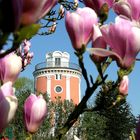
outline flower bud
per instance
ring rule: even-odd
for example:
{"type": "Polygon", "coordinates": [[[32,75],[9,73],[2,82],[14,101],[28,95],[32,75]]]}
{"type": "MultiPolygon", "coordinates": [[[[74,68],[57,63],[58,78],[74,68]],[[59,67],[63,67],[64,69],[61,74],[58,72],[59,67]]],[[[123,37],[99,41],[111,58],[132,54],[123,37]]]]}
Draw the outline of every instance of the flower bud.
{"type": "Polygon", "coordinates": [[[96,13],[91,8],[85,7],[83,8],[79,8],[74,12],[73,13],[67,12],[65,22],[67,31],[71,40],[71,42],[75,50],[80,51],[82,50],[82,47],[87,45],[91,40],[93,32],[93,24],[97,24],[98,20],[96,13]]]}
{"type": "Polygon", "coordinates": [[[22,61],[21,57],[17,56],[15,53],[11,53],[7,55],[0,59],[0,79],[2,83],[7,83],[5,82],[12,81],[10,82],[14,83],[18,76],[21,71],[22,67],[22,61]]]}
{"type": "Polygon", "coordinates": [[[77,7],[78,7],[79,2],[77,1],[79,0],[74,0],[74,6],[77,7]]]}
{"type": "Polygon", "coordinates": [[[25,39],[23,42],[23,49],[25,54],[27,54],[29,52],[31,45],[30,41],[29,41],[25,39]]]}
{"type": "MultiPolygon", "coordinates": [[[[107,44],[106,43],[104,40],[101,32],[99,26],[95,25],[93,25],[93,30],[94,34],[93,32],[92,44],[92,48],[99,48],[106,49],[107,44]]],[[[102,57],[97,55],[92,54],[91,57],[91,59],[95,62],[100,63],[106,59],[106,57],[102,57]]]]}
{"type": "Polygon", "coordinates": [[[64,13],[65,11],[63,5],[60,5],[59,13],[60,17],[64,17],[64,13]]]}
{"type": "Polygon", "coordinates": [[[26,128],[30,133],[34,133],[36,132],[43,121],[45,117],[47,112],[47,108],[46,101],[44,100],[42,95],[36,96],[35,94],[31,94],[26,100],[24,104],[24,117],[26,128]]]}
{"type": "Polygon", "coordinates": [[[49,33],[51,33],[55,32],[56,28],[56,22],[52,23],[54,24],[49,28],[49,33]]]}
{"type": "Polygon", "coordinates": [[[120,94],[124,95],[124,96],[128,94],[128,92],[129,80],[127,75],[126,75],[124,76],[123,77],[123,78],[121,82],[120,81],[119,90],[120,94]]]}
{"type": "Polygon", "coordinates": [[[101,13],[101,11],[104,5],[106,4],[108,8],[106,9],[110,8],[109,9],[113,6],[114,0],[83,0],[83,1],[86,6],[91,8],[95,10],[98,15],[102,14],[101,13]]]}
{"type": "Polygon", "coordinates": [[[12,86],[12,82],[9,82],[5,83],[5,84],[1,86],[0,91],[0,117],[1,115],[0,120],[0,133],[4,131],[3,130],[7,127],[8,123],[12,120],[15,114],[17,108],[18,102],[18,101],[15,95],[14,94],[14,90],[12,86]]]}

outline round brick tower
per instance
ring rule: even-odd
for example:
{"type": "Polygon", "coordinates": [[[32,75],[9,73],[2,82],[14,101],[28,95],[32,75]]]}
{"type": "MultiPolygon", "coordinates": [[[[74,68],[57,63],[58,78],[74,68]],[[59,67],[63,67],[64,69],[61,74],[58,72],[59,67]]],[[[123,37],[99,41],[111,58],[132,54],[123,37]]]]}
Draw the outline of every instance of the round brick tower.
{"type": "Polygon", "coordinates": [[[46,61],[38,64],[35,67],[35,71],[33,72],[35,85],[35,93],[37,94],[41,93],[46,94],[46,92],[52,101],[55,100],[56,97],[60,96],[62,100],[66,99],[67,100],[73,100],[74,103],[77,104],[80,102],[81,90],[80,91],[81,74],[81,70],[79,66],[75,64],[69,62],[70,58],[70,55],[66,52],[54,51],[56,52],[48,53],[46,55],[46,61]]]}

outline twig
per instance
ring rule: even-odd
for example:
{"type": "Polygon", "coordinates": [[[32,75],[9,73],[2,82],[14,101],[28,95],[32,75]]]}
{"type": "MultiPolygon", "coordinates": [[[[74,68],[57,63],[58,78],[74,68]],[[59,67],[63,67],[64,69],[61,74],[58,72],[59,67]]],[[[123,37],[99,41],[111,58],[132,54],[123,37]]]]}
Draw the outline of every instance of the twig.
{"type": "Polygon", "coordinates": [[[17,37],[15,35],[13,43],[11,48],[6,50],[6,51],[0,54],[0,58],[1,58],[9,54],[14,51],[15,51],[19,48],[20,42],[18,42],[16,41],[17,37]]]}
{"type": "MultiPolygon", "coordinates": [[[[72,126],[77,120],[80,114],[82,114],[86,108],[86,104],[88,100],[97,88],[98,86],[102,84],[102,80],[100,76],[100,74],[97,78],[95,82],[92,87],[89,86],[89,82],[87,78],[87,73],[85,67],[84,69],[84,65],[82,61],[83,60],[78,61],[80,62],[81,70],[82,68],[82,73],[87,83],[87,87],[85,92],[85,96],[83,97],[81,101],[78,105],[70,115],[68,118],[68,119],[63,128],[59,130],[57,136],[56,135],[55,139],[61,140],[61,139],[72,126]]],[[[102,72],[104,73],[105,71],[112,61],[112,59],[109,59],[102,67],[102,72]]]]}
{"type": "Polygon", "coordinates": [[[88,78],[87,72],[84,66],[83,60],[83,56],[79,57],[79,66],[81,67],[82,73],[83,76],[86,82],[87,88],[91,87],[90,86],[90,84],[88,78]]]}

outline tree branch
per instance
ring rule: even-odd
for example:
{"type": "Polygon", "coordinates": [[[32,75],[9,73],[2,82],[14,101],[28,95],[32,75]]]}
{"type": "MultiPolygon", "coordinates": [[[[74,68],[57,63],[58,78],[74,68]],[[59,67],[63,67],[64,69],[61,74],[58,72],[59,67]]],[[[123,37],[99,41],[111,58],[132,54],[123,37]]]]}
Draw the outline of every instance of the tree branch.
{"type": "MultiPolygon", "coordinates": [[[[88,85],[89,82],[87,78],[87,73],[85,67],[84,69],[84,65],[81,60],[80,62],[79,60],[82,71],[82,73],[87,83],[87,88],[86,87],[85,95],[82,99],[80,103],[79,102],[78,106],[76,106],[74,110],[70,115],[68,119],[63,128],[59,130],[57,136],[54,138],[57,139],[61,140],[61,139],[67,132],[77,120],[79,116],[79,115],[83,113],[86,107],[86,104],[88,100],[97,88],[98,86],[102,84],[103,81],[102,80],[99,74],[95,82],[92,87],[90,87],[88,86],[89,84],[88,85]]],[[[102,69],[103,74],[112,61],[112,59],[108,59],[108,61],[107,62],[103,64],[102,69]]]]}

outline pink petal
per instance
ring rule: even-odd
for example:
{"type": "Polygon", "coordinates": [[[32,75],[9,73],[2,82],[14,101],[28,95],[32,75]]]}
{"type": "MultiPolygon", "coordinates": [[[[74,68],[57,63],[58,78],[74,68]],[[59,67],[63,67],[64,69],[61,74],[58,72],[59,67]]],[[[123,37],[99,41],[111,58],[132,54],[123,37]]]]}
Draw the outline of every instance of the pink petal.
{"type": "Polygon", "coordinates": [[[131,10],[131,6],[129,5],[130,4],[125,1],[119,1],[115,3],[113,7],[114,11],[119,15],[123,15],[131,19],[131,15],[132,17],[131,13],[132,15],[131,11],[132,12],[131,10]]]}
{"type": "Polygon", "coordinates": [[[18,102],[16,96],[14,96],[14,95],[13,91],[14,92],[12,88],[12,84],[13,83],[9,82],[1,86],[0,91],[0,117],[1,115],[0,120],[0,134],[8,124],[13,118],[15,114],[17,108],[18,102]]]}
{"type": "Polygon", "coordinates": [[[134,19],[138,21],[140,20],[140,7],[139,9],[140,5],[140,1],[138,0],[127,0],[130,5],[131,5],[132,17],[134,19]]]}
{"type": "Polygon", "coordinates": [[[44,100],[42,95],[41,95],[37,97],[36,95],[32,94],[26,99],[24,106],[24,115],[25,113],[24,117],[26,125],[26,127],[28,131],[33,133],[36,132],[41,124],[45,117],[47,112],[47,108],[46,101],[44,100]]]}
{"type": "Polygon", "coordinates": [[[100,11],[100,10],[103,5],[103,4],[107,3],[108,7],[111,8],[113,4],[114,0],[83,0],[83,1],[86,6],[91,8],[95,10],[97,14],[98,13],[99,15],[100,11]]]}
{"type": "Polygon", "coordinates": [[[26,100],[24,104],[24,111],[26,119],[25,120],[27,125],[30,121],[30,120],[31,106],[33,105],[34,101],[38,100],[37,99],[37,96],[35,94],[31,94],[26,100]]]}
{"type": "Polygon", "coordinates": [[[39,19],[45,16],[53,7],[57,4],[58,0],[46,0],[46,1],[42,9],[41,10],[40,14],[39,19]]]}
{"type": "Polygon", "coordinates": [[[0,89],[0,94],[3,94],[5,96],[10,96],[14,95],[14,91],[12,86],[12,82],[6,82],[8,83],[3,84],[0,89]]]}
{"type": "Polygon", "coordinates": [[[13,32],[19,27],[20,23],[20,19],[22,12],[23,4],[23,0],[1,0],[0,3],[1,9],[0,13],[1,11],[0,27],[1,30],[5,32],[13,32]],[[2,16],[3,15],[5,16],[2,16]]]}
{"type": "Polygon", "coordinates": [[[140,50],[140,41],[138,36],[140,35],[140,29],[133,24],[133,23],[126,19],[121,17],[117,17],[116,20],[115,24],[110,24],[109,26],[105,26],[101,27],[101,29],[104,39],[107,43],[111,49],[111,51],[117,54],[121,59],[121,64],[118,60],[119,67],[120,66],[124,68],[127,68],[131,66],[135,60],[136,56],[140,50]]]}
{"type": "Polygon", "coordinates": [[[21,19],[21,23],[24,25],[28,25],[36,22],[41,18],[46,15],[57,2],[57,0],[34,0],[36,1],[30,0],[24,0],[23,13],[21,19]]]}
{"type": "MultiPolygon", "coordinates": [[[[94,31],[93,35],[92,46],[94,48],[101,48],[106,49],[106,43],[103,38],[103,37],[99,28],[99,26],[95,25],[93,25],[93,33],[94,31]]],[[[92,60],[95,62],[101,62],[106,58],[104,57],[103,57],[95,55],[91,55],[92,60]]]]}
{"type": "Polygon", "coordinates": [[[3,83],[5,83],[9,81],[12,81],[10,82],[14,83],[18,76],[21,71],[22,67],[22,62],[21,57],[20,57],[13,53],[12,53],[8,55],[7,55],[4,57],[0,59],[0,79],[1,79],[3,83]]]}
{"type": "Polygon", "coordinates": [[[71,13],[67,12],[66,17],[66,21],[65,19],[66,24],[66,28],[71,40],[72,44],[75,49],[79,49],[81,48],[81,44],[84,44],[83,40],[82,42],[83,36],[84,35],[80,33],[83,31],[83,21],[78,14],[74,13],[71,13]],[[80,35],[82,36],[79,36],[80,35]]]}
{"type": "Polygon", "coordinates": [[[66,25],[66,28],[71,40],[71,42],[74,48],[77,50],[81,49],[82,45],[87,45],[91,39],[93,31],[93,27],[92,29],[93,24],[97,24],[97,16],[93,10],[87,7],[83,8],[78,8],[77,11],[73,12],[74,13],[67,12],[65,21],[66,25]]]}
{"type": "Polygon", "coordinates": [[[96,55],[102,57],[108,57],[108,56],[116,60],[117,60],[117,64],[122,66],[122,60],[118,54],[114,52],[100,48],[88,48],[87,51],[92,55],[96,55]]]}
{"type": "Polygon", "coordinates": [[[129,81],[128,76],[124,75],[126,76],[123,76],[123,78],[121,82],[120,83],[119,90],[120,94],[125,95],[129,94],[128,93],[128,91],[129,81]]]}

